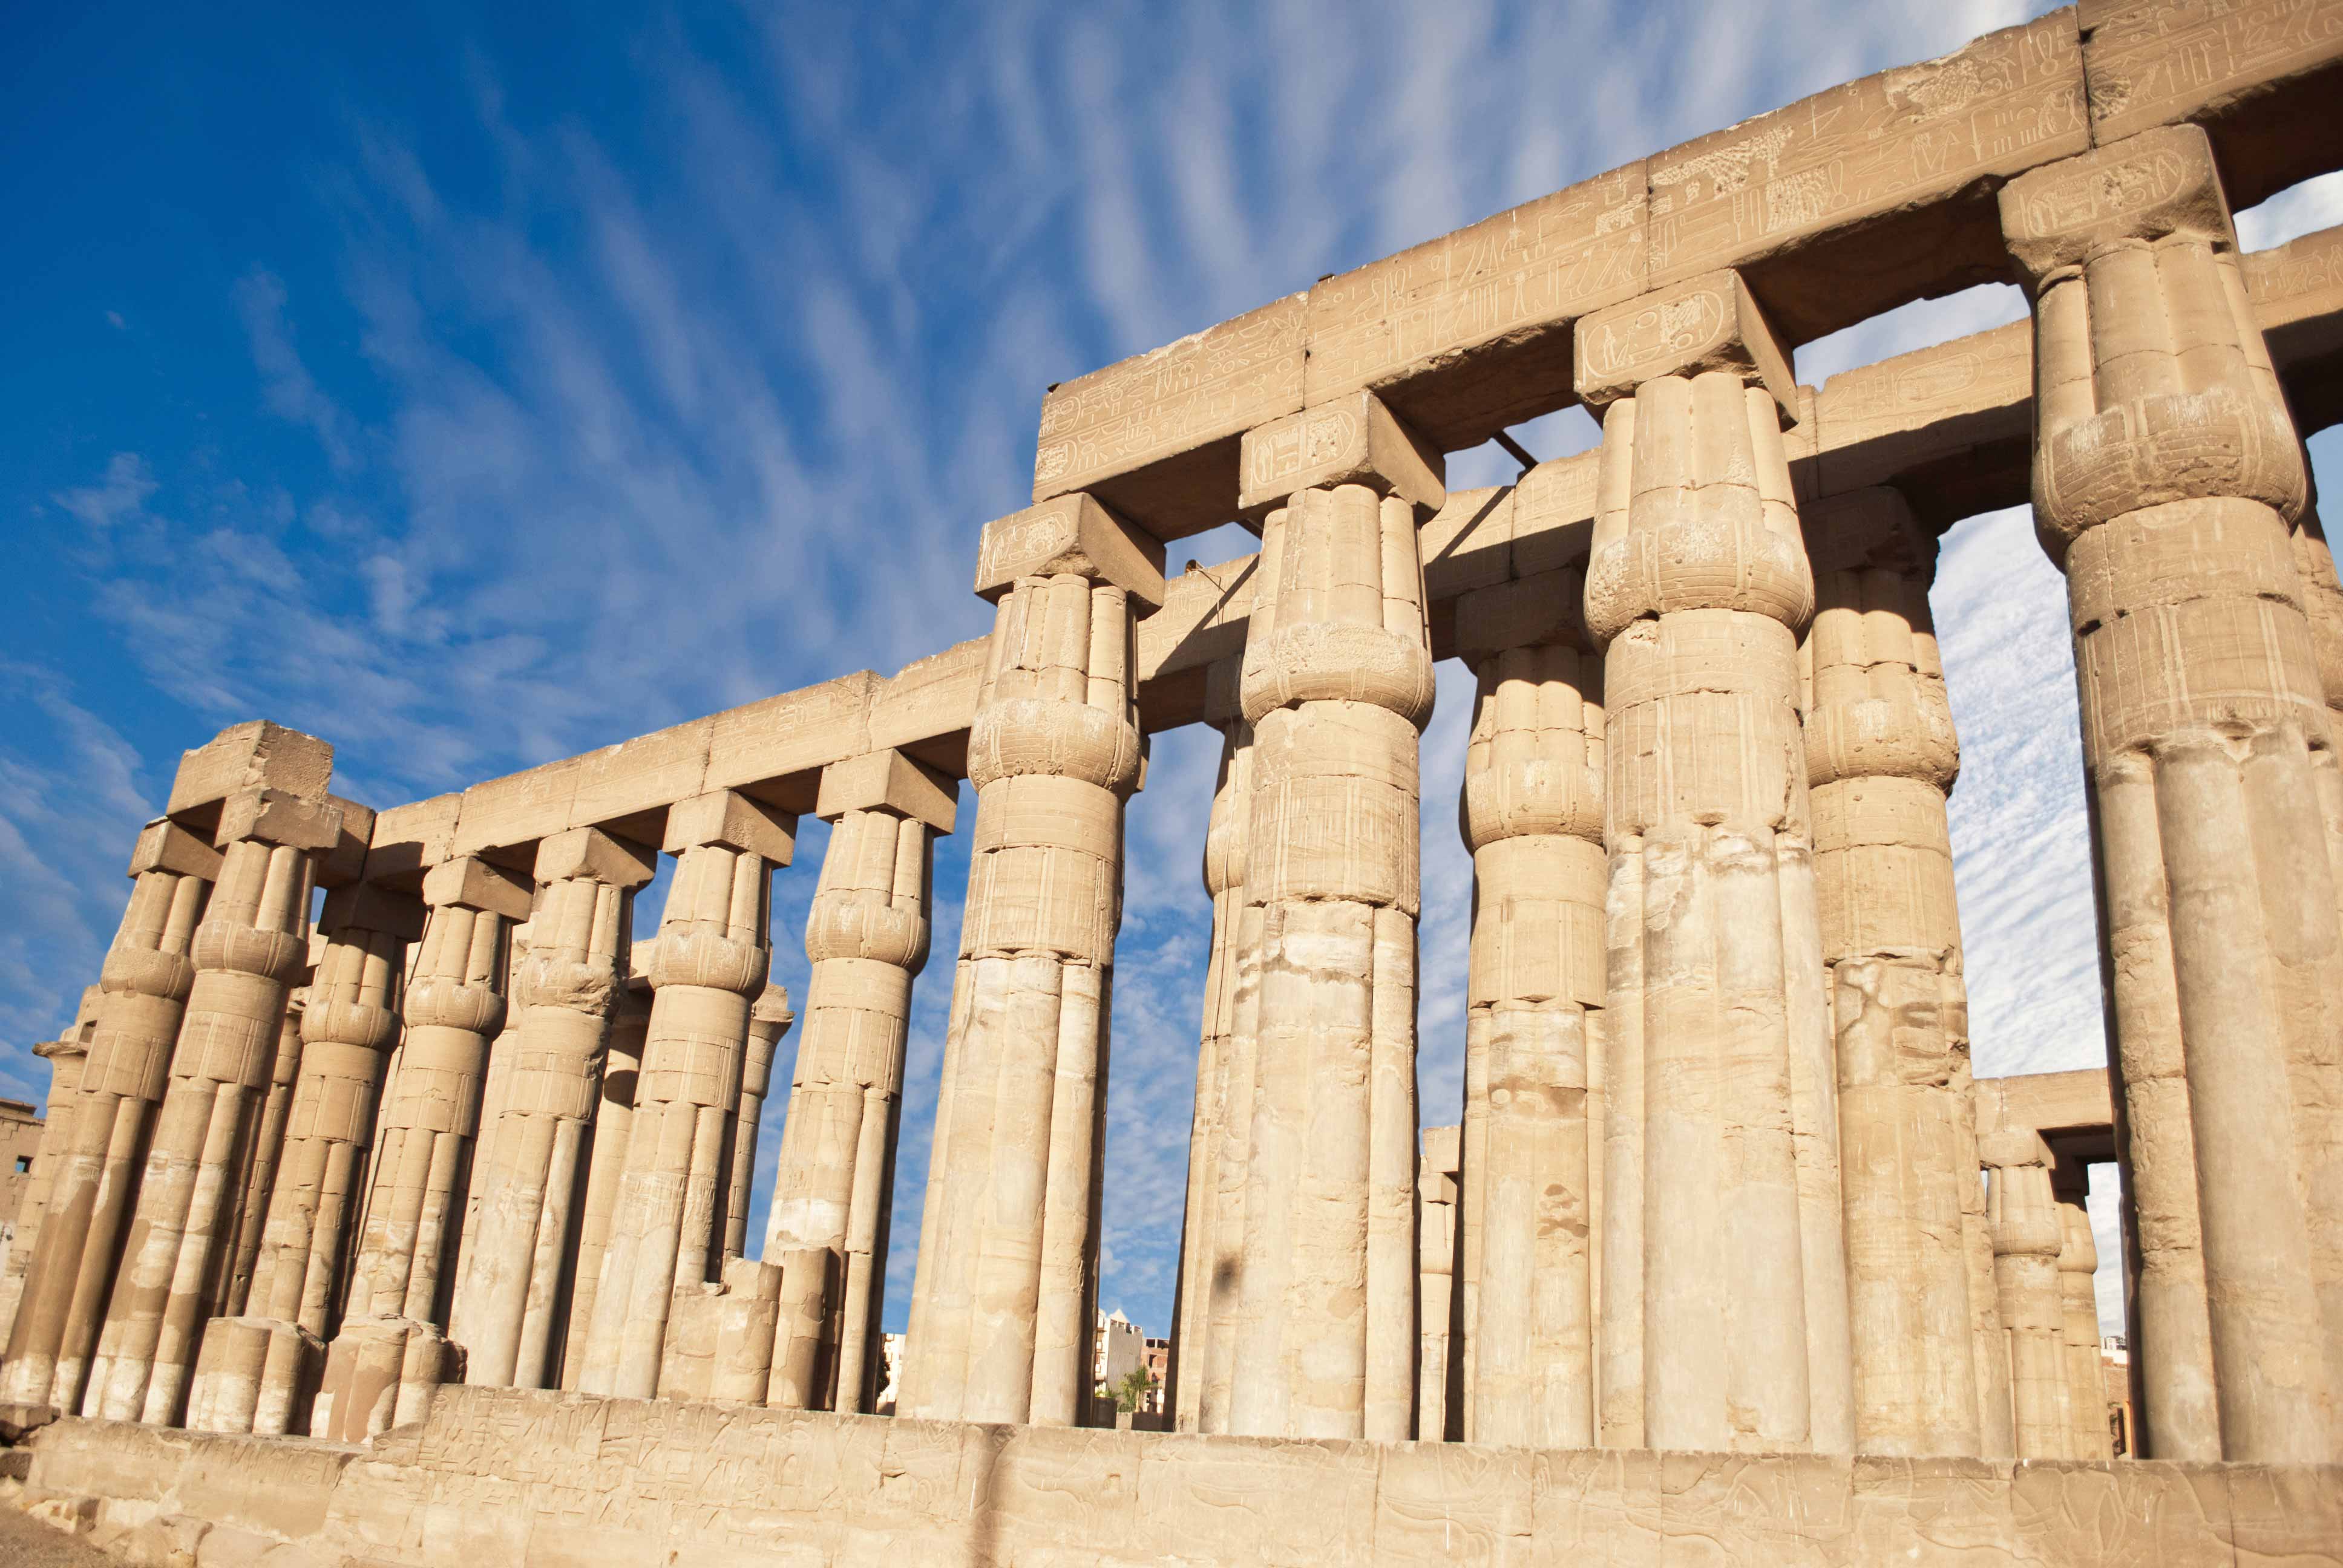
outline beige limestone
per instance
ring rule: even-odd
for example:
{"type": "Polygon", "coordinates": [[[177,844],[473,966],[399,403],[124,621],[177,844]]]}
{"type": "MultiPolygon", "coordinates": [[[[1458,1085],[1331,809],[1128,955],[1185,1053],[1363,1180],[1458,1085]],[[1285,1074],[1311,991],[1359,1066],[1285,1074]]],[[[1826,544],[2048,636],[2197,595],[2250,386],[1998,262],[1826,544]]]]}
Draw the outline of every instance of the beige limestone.
{"type": "Polygon", "coordinates": [[[1424,1129],[1415,1192],[1415,1212],[1419,1248],[1417,1312],[1420,1337],[1414,1437],[1423,1442],[1463,1441],[1463,1400],[1450,1398],[1463,1367],[1453,1359],[1460,1300],[1458,1204],[1462,1189],[1463,1126],[1424,1129]]]}
{"type": "MultiPolygon", "coordinates": [[[[1142,592],[1072,572],[995,586],[996,624],[968,756],[978,813],[899,1409],[937,1418],[1073,1424],[1088,1402],[1114,933],[1120,922],[1122,804],[1138,783],[1141,752],[1131,664],[1134,618],[1161,600],[1160,585],[1142,592]]],[[[1134,538],[1123,559],[1144,559],[1145,546],[1134,538]]]]}
{"type": "Polygon", "coordinates": [[[2016,1130],[1981,1135],[1980,1154],[1989,1176],[1988,1197],[2000,1316],[2006,1338],[2016,1456],[2022,1459],[2072,1458],[2073,1428],[2067,1407],[2064,1306],[2059,1292],[2057,1261],[2066,1241],[2048,1170],[2049,1152],[2037,1133],[2016,1130]]]}
{"type": "Polygon", "coordinates": [[[484,1179],[478,1236],[466,1264],[471,1274],[471,1291],[451,1334],[467,1351],[469,1381],[503,1386],[538,1387],[558,1377],[561,1349],[556,1332],[573,1259],[575,1194],[589,1159],[593,1115],[600,1090],[610,1022],[628,963],[633,890],[652,879],[654,851],[595,829],[576,829],[541,842],[534,871],[541,891],[528,958],[527,1003],[515,1043],[516,1055],[484,1179]]]}
{"type": "Polygon", "coordinates": [[[1858,1452],[1893,1453],[1977,1453],[1982,1436],[1965,1187],[1976,1187],[1973,1111],[1966,1090],[1966,1008],[1946,797],[1958,769],[1958,753],[1927,598],[1936,549],[1899,492],[1873,488],[1806,508],[1803,520],[1815,574],[1816,613],[1801,648],[1802,704],[1825,961],[1830,973],[1858,1452]]]}
{"type": "Polygon", "coordinates": [[[78,1411],[131,1214],[195,970],[192,949],[223,859],[211,844],[165,819],[143,830],[130,864],[132,895],[102,970],[102,993],[81,1078],[71,1139],[53,1180],[49,1217],[36,1243],[0,1376],[0,1392],[15,1402],[78,1411]]]}
{"type": "Polygon", "coordinates": [[[654,994],[627,1150],[578,1386],[590,1392],[649,1398],[658,1392],[670,1304],[679,1288],[717,1282],[731,1173],[727,1130],[738,1113],[752,999],[763,992],[770,966],[769,894],[772,872],[793,856],[795,819],[731,790],[679,804],[670,813],[664,848],[679,859],[657,944],[645,970],[654,994]]]}
{"type": "Polygon", "coordinates": [[[647,973],[656,950],[657,939],[630,946],[628,972],[611,1021],[581,1192],[577,1201],[577,1234],[563,1314],[560,1387],[578,1388],[587,1361],[587,1343],[598,1306],[602,1268],[631,1144],[634,1117],[654,998],[647,973]]]}
{"type": "Polygon", "coordinates": [[[1510,1446],[1593,1447],[1597,1434],[1594,1256],[1604,1136],[1591,1091],[1602,1081],[1607,867],[1602,840],[1604,758],[1601,660],[1582,647],[1549,642],[1476,658],[1479,686],[1459,817],[1476,874],[1465,1041],[1463,1171],[1455,1218],[1462,1231],[1460,1382],[1462,1439],[1510,1446]]]}
{"type": "Polygon", "coordinates": [[[933,837],[955,824],[956,793],[950,782],[898,753],[885,752],[826,769],[818,805],[832,829],[807,927],[806,950],[811,967],[806,1027],[797,1050],[764,1246],[766,1257],[820,1248],[840,1255],[845,1275],[825,1324],[817,1409],[871,1410],[882,1378],[879,1341],[911,986],[927,960],[932,898],[933,837]]]}
{"type": "Polygon", "coordinates": [[[2098,864],[2140,1280],[2136,1295],[2146,1452],[2166,1457],[2325,1460],[2338,1452],[2334,1392],[2343,1363],[2343,1324],[2322,1324],[2318,1292],[2343,1264],[2328,1245],[2343,1194],[2320,1146],[2326,1130],[2293,1108],[2343,1103],[2343,1017],[2329,1003],[2343,985],[2343,946],[2311,752],[2327,726],[2320,677],[2288,532],[2306,489],[2299,446],[2244,290],[2225,197],[2202,130],[2152,130],[2012,181],[2000,196],[2005,232],[2033,288],[2036,358],[2036,515],[2045,548],[2067,573],[2098,864]]]}
{"type": "Polygon", "coordinates": [[[191,948],[195,973],[116,1281],[83,1399],[85,1414],[176,1425],[183,1418],[204,1322],[218,1306],[241,1205],[238,1181],[253,1142],[277,1048],[287,995],[309,950],[308,912],[317,855],[337,843],[340,809],[279,789],[251,787],[219,802],[216,842],[224,852],[219,879],[191,948]]]}
{"type": "Polygon", "coordinates": [[[1441,460],[1364,393],[1248,434],[1243,453],[1249,499],[1267,494],[1269,475],[1290,475],[1302,485],[1265,517],[1263,559],[1242,666],[1242,703],[1254,737],[1245,902],[1262,909],[1252,1121],[1229,1432],[1260,1436],[1405,1438],[1413,1426],[1418,1258],[1413,1223],[1415,1171],[1415,921],[1419,908],[1418,747],[1433,693],[1416,528],[1440,505],[1441,460]]]}
{"type": "MultiPolygon", "coordinates": [[[[1609,1010],[1639,1010],[1643,1028],[1616,1059],[1619,1075],[1642,1070],[1640,1212],[1628,1217],[1616,1192],[1606,1210],[1642,1251],[1641,1303],[1615,1302],[1642,1320],[1643,1442],[1707,1449],[1843,1452],[1853,1443],[1851,1360],[1838,1195],[1835,1082],[1822,967],[1805,749],[1797,720],[1796,633],[1811,613],[1814,590],[1787,470],[1781,398],[1755,383],[1780,352],[1759,345],[1720,354],[1715,327],[1675,335],[1669,292],[1581,319],[1580,346],[1604,345],[1594,377],[1628,366],[1652,377],[1606,408],[1598,505],[1585,588],[1588,631],[1606,648],[1606,837],[1611,855],[1614,936],[1609,1010]],[[1667,342],[1678,342],[1696,362],[1738,365],[1686,377],[1664,374],[1667,342]]],[[[1735,307],[1735,331],[1764,333],[1763,314],[1735,307]]]]}
{"type": "Polygon", "coordinates": [[[728,1184],[723,1213],[722,1257],[729,1259],[744,1256],[763,1107],[769,1092],[773,1062],[779,1043],[796,1020],[786,986],[769,984],[751,1005],[743,1059],[740,1091],[726,1135],[728,1184]]]}

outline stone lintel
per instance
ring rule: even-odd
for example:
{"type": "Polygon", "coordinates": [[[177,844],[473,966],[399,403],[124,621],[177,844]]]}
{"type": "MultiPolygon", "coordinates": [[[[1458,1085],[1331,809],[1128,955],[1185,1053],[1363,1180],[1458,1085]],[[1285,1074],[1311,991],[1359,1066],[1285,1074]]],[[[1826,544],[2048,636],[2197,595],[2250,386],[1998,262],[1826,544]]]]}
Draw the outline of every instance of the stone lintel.
{"type": "Polygon", "coordinates": [[[794,1022],[796,1018],[787,987],[770,982],[750,1005],[751,1022],[773,1026],[772,1038],[777,1041],[794,1022]]]}
{"type": "Polygon", "coordinates": [[[1466,592],[1457,597],[1454,608],[1455,653],[1469,662],[1513,648],[1556,644],[1592,648],[1584,614],[1584,568],[1575,566],[1553,569],[1466,592]]]}
{"type": "Polygon", "coordinates": [[[1052,498],[987,523],[981,533],[974,591],[988,601],[998,602],[1021,578],[1070,573],[1122,588],[1148,610],[1162,606],[1164,592],[1164,547],[1161,541],[1116,515],[1086,493],[1052,498]]]}
{"type": "Polygon", "coordinates": [[[366,867],[367,879],[390,886],[418,888],[426,872],[450,858],[464,799],[462,793],[452,792],[383,809],[376,815],[366,867]]]}
{"type": "Polygon", "coordinates": [[[1936,553],[1936,537],[1919,522],[1904,493],[1889,486],[1876,486],[1817,498],[1801,505],[1800,520],[1813,572],[1818,575],[1833,571],[1882,568],[1914,572],[1931,567],[1936,553]]]}
{"type": "Polygon", "coordinates": [[[1971,1088],[1974,1112],[1980,1133],[2009,1129],[2043,1132],[2055,1136],[2081,1132],[2097,1133],[2112,1131],[2113,1096],[2109,1075],[2104,1068],[1976,1079],[1971,1088]]]}
{"type": "Polygon", "coordinates": [[[127,875],[135,879],[147,870],[161,869],[216,881],[221,870],[222,856],[210,842],[166,818],[149,822],[141,833],[129,864],[127,875]]]}
{"type": "Polygon", "coordinates": [[[1797,395],[1786,352],[1737,271],[1728,268],[1693,276],[1581,318],[1576,327],[1575,387],[1582,401],[1595,410],[1633,394],[1641,383],[1664,377],[1692,377],[1713,370],[1734,373],[1770,392],[1779,407],[1785,429],[1796,421],[1797,395]]]}
{"type": "Polygon", "coordinates": [[[539,841],[533,873],[538,885],[584,877],[623,889],[639,888],[653,879],[657,870],[658,853],[646,846],[595,828],[577,828],[549,836],[539,841]]]}
{"type": "Polygon", "coordinates": [[[1989,1168],[2003,1169],[2050,1165],[2052,1154],[2048,1145],[2038,1133],[2027,1129],[2006,1129],[1978,1134],[1979,1164],[1989,1168]]]}
{"type": "Polygon", "coordinates": [[[204,746],[184,752],[164,814],[198,829],[211,827],[220,805],[234,794],[257,788],[271,789],[314,801],[326,799],[333,758],[332,747],[323,739],[266,721],[252,721],[229,727],[204,746]]]}
{"type": "Polygon", "coordinates": [[[1289,415],[1246,432],[1242,441],[1239,510],[1256,520],[1302,489],[1359,483],[1410,501],[1424,518],[1437,512],[1445,502],[1444,456],[1408,429],[1376,395],[1361,390],[1289,415]]]}
{"type": "Polygon", "coordinates": [[[739,852],[758,854],[773,866],[789,866],[793,856],[797,816],[756,800],[736,790],[719,789],[679,801],[669,809],[662,849],[678,855],[689,849],[719,844],[739,852]]]}
{"type": "Polygon", "coordinates": [[[360,881],[330,890],[326,897],[318,923],[319,930],[337,936],[346,930],[374,931],[392,935],[408,943],[421,940],[427,912],[423,902],[413,896],[360,881]]]}
{"type": "Polygon", "coordinates": [[[2208,137],[2199,126],[2181,125],[2150,130],[2021,175],[2001,188],[1998,199],[2004,234],[2012,254],[2037,285],[2109,247],[2130,240],[2151,241],[2180,234],[2235,250],[2236,239],[2208,137]]]}
{"type": "Polygon", "coordinates": [[[424,875],[421,898],[431,907],[460,906],[520,921],[529,918],[533,890],[527,878],[478,858],[467,856],[444,861],[424,875]]]}
{"type": "Polygon", "coordinates": [[[1423,1162],[1429,1169],[1453,1176],[1461,1171],[1461,1126],[1453,1125],[1423,1129],[1423,1162]]]}
{"type": "Polygon", "coordinates": [[[367,871],[373,832],[379,818],[371,809],[337,795],[327,795],[327,802],[342,811],[342,824],[336,844],[320,859],[317,873],[318,885],[330,890],[358,882],[367,871]]]}
{"type": "Polygon", "coordinates": [[[343,816],[337,805],[271,788],[256,788],[241,790],[220,803],[214,843],[223,849],[236,841],[254,839],[277,846],[310,850],[330,850],[340,841],[343,816]]]}
{"type": "Polygon", "coordinates": [[[1426,1168],[1420,1171],[1417,1183],[1418,1194],[1422,1201],[1428,1204],[1453,1205],[1458,1201],[1458,1183],[1453,1176],[1426,1168]]]}
{"type": "Polygon", "coordinates": [[[822,770],[816,811],[820,819],[835,822],[851,810],[880,809],[925,822],[940,834],[950,834],[956,822],[956,782],[899,751],[890,749],[832,763],[822,770]]]}

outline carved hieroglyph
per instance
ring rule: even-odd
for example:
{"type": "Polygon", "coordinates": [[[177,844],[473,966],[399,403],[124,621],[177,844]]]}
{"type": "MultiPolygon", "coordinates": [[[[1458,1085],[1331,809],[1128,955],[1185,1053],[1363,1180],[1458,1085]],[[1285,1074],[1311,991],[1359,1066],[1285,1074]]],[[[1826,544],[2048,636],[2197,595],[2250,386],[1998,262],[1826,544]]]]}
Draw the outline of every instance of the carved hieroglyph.
{"type": "MultiPolygon", "coordinates": [[[[1462,1231],[1462,1438],[1511,1446],[1588,1447],[1596,1440],[1593,1246],[1602,1161],[1599,1120],[1590,1118],[1592,1088],[1602,1081],[1607,868],[1602,836],[1604,753],[1601,658],[1582,648],[1555,639],[1474,658],[1479,686],[1459,817],[1476,877],[1466,1024],[1461,1191],[1455,1216],[1462,1231]]],[[[1575,615],[1564,629],[1584,635],[1575,615]]]]}
{"type": "Polygon", "coordinates": [[[1963,1190],[1977,1184],[1966,1062],[1966,1007],[1946,796],[1958,768],[1957,748],[1927,600],[1936,548],[1897,491],[1861,490],[1805,509],[1803,520],[1817,587],[1815,618],[1801,648],[1802,700],[1823,942],[1835,1049],[1857,1451],[1882,1453],[1978,1453],[1983,1421],[1970,1298],[1970,1260],[1963,1190]]]}
{"type": "Polygon", "coordinates": [[[1641,1365],[1609,1363],[1605,1376],[1640,1379],[1643,1432],[1623,1437],[1660,1449],[1845,1452],[1854,1439],[1835,1103],[1803,739],[1798,726],[1796,634],[1811,612],[1814,588],[1791,491],[1782,427],[1793,406],[1766,367],[1785,363],[1747,292],[1728,274],[1708,274],[1580,321],[1582,382],[1607,394],[1634,382],[1605,411],[1598,503],[1585,589],[1588,631],[1605,647],[1606,818],[1614,930],[1609,1016],[1634,1010],[1642,1024],[1614,1030],[1614,1075],[1642,1077],[1640,1213],[1612,1193],[1605,1221],[1624,1231],[1620,1257],[1642,1251],[1641,1306],[1611,1302],[1642,1322],[1641,1365]],[[1668,374],[1670,347],[1700,368],[1692,376],[1668,374]]]}
{"type": "Polygon", "coordinates": [[[216,840],[224,853],[221,874],[191,950],[196,971],[106,1316],[83,1400],[83,1414],[178,1425],[205,1322],[217,1309],[242,1196],[236,1180],[248,1161],[277,1052],[287,995],[308,953],[308,910],[319,853],[338,842],[340,809],[285,791],[264,788],[242,790],[221,804],[216,840]]]}
{"type": "Polygon", "coordinates": [[[577,829],[541,842],[535,867],[541,900],[532,918],[526,1007],[514,1044],[515,1059],[483,1181],[478,1238],[466,1265],[472,1276],[462,1315],[452,1334],[468,1352],[468,1380],[499,1386],[541,1387],[558,1372],[560,1347],[556,1336],[564,1281],[570,1275],[576,1186],[590,1144],[610,1022],[628,963],[633,891],[653,878],[654,851],[597,829],[577,829]]]}
{"type": "Polygon", "coordinates": [[[1261,977],[1242,1279],[1228,1431],[1243,1435],[1403,1439],[1411,1433],[1415,1359],[1415,923],[1419,908],[1418,743],[1433,696],[1416,528],[1443,501],[1442,465],[1371,395],[1361,394],[1248,433],[1242,448],[1247,505],[1290,491],[1267,515],[1241,691],[1253,736],[1245,901],[1261,909],[1261,977]]]}
{"type": "Polygon", "coordinates": [[[2328,740],[2326,703],[2288,527],[2305,502],[2302,455],[2241,278],[2226,200],[2202,130],[2177,127],[2149,132],[2016,178],[2000,193],[2004,231],[2033,288],[2036,349],[2035,512],[2045,547],[2067,575],[2108,960],[2116,1066],[2124,1086],[2140,1276],[2136,1293],[2146,1450],[2163,1458],[2328,1461],[2338,1452],[2334,1391],[2343,1369],[2343,1322],[2321,1319],[2343,1267],[2343,1128],[2326,1108],[2343,1103],[2343,951],[2312,749],[2328,740]]]}
{"type": "Polygon", "coordinates": [[[805,934],[811,966],[805,1029],[798,1046],[764,1247],[765,1256],[826,1248],[840,1259],[844,1281],[833,1299],[818,1405],[851,1412],[870,1410],[876,1396],[886,1251],[912,984],[929,957],[934,835],[951,830],[957,811],[954,789],[909,758],[889,750],[825,769],[816,806],[833,827],[805,934]]]}
{"type": "Polygon", "coordinates": [[[1120,917],[1122,813],[1141,759],[1131,664],[1134,615],[1161,603],[1161,546],[1081,496],[989,524],[976,586],[998,608],[970,743],[968,776],[978,790],[977,822],[930,1172],[900,1410],[930,1418],[1073,1424],[1089,1394],[1112,951],[1120,917]]]}

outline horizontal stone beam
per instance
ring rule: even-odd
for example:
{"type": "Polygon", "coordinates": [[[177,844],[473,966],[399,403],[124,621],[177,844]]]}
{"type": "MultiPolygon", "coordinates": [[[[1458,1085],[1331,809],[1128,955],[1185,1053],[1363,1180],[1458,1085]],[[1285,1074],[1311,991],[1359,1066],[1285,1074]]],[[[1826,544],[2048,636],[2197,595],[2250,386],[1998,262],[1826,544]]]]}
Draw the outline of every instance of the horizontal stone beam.
{"type": "Polygon", "coordinates": [[[2232,204],[2240,209],[2337,165],[2331,104],[2343,83],[2343,5],[2335,0],[2247,0],[2219,7],[2145,0],[2100,0],[1981,37],[1952,54],[1846,84],[1546,196],[1149,352],[1051,387],[1042,405],[1033,492],[1036,501],[1085,489],[1167,541],[1207,529],[1238,516],[1238,440],[1245,430],[1359,389],[1375,391],[1410,427],[1446,452],[1476,446],[1504,427],[1574,402],[1571,335],[1576,318],[1658,285],[1717,268],[1737,268],[1788,346],[1795,346],[1910,302],[2011,276],[1994,193],[2011,176],[2158,125],[2191,120],[2212,135],[2232,204]]]}

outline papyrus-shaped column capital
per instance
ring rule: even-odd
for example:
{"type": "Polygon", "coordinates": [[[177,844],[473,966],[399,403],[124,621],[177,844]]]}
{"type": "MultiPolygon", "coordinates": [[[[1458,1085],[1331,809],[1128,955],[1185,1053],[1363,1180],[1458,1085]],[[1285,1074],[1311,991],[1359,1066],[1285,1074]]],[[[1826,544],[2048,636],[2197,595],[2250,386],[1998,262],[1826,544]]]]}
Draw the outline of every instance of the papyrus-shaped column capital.
{"type": "Polygon", "coordinates": [[[1811,502],[1800,512],[1816,580],[1816,611],[1799,654],[1809,783],[1815,788],[1853,778],[1892,778],[1949,789],[1958,771],[1958,750],[1928,598],[1936,548],[1899,491],[1881,486],[1811,502]]]}
{"type": "Polygon", "coordinates": [[[1247,517],[1262,517],[1301,490],[1356,485],[1409,503],[1419,524],[1437,512],[1445,502],[1444,454],[1412,431],[1373,393],[1361,391],[1308,407],[1245,432],[1241,444],[1240,511],[1247,517]]]}

